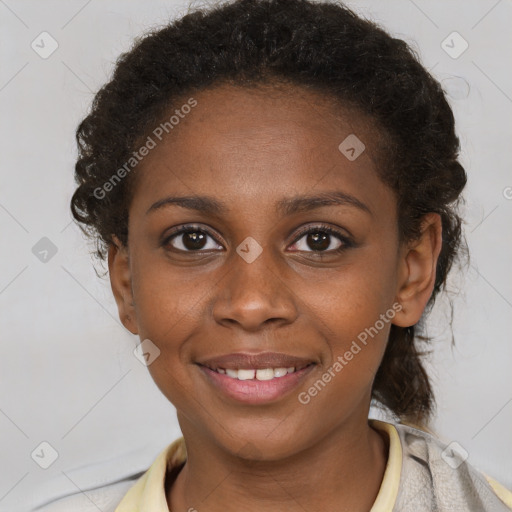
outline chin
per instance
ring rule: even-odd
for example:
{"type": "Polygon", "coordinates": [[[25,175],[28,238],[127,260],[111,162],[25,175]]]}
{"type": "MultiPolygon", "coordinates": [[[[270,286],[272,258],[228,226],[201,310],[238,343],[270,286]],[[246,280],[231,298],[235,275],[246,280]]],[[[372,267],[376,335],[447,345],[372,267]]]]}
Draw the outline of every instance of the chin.
{"type": "Polygon", "coordinates": [[[253,421],[251,426],[244,425],[237,429],[230,425],[229,429],[218,433],[217,442],[223,449],[229,452],[234,456],[250,461],[278,461],[292,456],[313,444],[313,440],[304,439],[300,436],[291,433],[289,425],[281,424],[283,430],[279,431],[281,420],[274,422],[273,428],[268,429],[253,421]]]}

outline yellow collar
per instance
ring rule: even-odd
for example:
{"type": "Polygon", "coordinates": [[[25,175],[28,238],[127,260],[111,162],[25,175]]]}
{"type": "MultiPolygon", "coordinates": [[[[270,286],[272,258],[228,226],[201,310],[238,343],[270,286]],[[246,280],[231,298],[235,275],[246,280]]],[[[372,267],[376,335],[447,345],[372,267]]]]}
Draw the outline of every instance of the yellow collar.
{"type": "MultiPolygon", "coordinates": [[[[184,438],[180,437],[163,450],[157,457],[150,467],[129,490],[118,505],[114,512],[170,512],[167,503],[165,492],[165,482],[166,472],[180,465],[185,461],[187,456],[184,438]]],[[[389,454],[382,483],[378,495],[370,512],[389,512],[393,508],[398,492],[402,462],[402,450],[399,435],[394,425],[389,423],[370,418],[369,423],[373,428],[387,433],[389,437],[389,454]]]]}

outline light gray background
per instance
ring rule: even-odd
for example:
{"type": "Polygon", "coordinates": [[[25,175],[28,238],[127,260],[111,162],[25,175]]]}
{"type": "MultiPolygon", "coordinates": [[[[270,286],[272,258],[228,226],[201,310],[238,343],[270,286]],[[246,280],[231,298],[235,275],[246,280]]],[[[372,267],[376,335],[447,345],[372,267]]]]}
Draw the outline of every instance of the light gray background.
{"type": "MultiPolygon", "coordinates": [[[[54,498],[106,483],[147,468],[160,450],[180,435],[173,408],[155,386],[146,369],[132,354],[139,340],[121,326],[108,281],[97,279],[89,255],[90,247],[70,220],[69,201],[74,188],[73,170],[76,154],[73,132],[99,87],[109,78],[115,58],[130,47],[133,37],[187,11],[186,2],[156,1],[30,1],[0,0],[0,158],[1,166],[0,211],[1,246],[0,301],[2,356],[0,363],[0,511],[25,511],[54,498]],[[40,57],[30,46],[43,30],[49,32],[60,46],[47,60],[40,57]],[[42,469],[30,455],[45,440],[58,452],[58,459],[47,469],[42,469]],[[48,237],[58,250],[45,264],[31,250],[42,237],[48,237]]],[[[512,21],[511,0],[447,1],[348,1],[349,5],[414,45],[426,66],[442,82],[454,111],[462,147],[462,160],[468,172],[466,231],[472,258],[470,269],[453,280],[455,350],[450,348],[449,316],[446,301],[436,306],[429,333],[437,336],[430,368],[440,409],[435,427],[444,441],[456,440],[469,454],[469,462],[512,489],[512,298],[511,273],[512,249],[511,224],[512,210],[511,137],[512,89],[510,28],[512,21]],[[446,53],[440,43],[455,30],[469,43],[469,48],[455,60],[446,53]]]]}

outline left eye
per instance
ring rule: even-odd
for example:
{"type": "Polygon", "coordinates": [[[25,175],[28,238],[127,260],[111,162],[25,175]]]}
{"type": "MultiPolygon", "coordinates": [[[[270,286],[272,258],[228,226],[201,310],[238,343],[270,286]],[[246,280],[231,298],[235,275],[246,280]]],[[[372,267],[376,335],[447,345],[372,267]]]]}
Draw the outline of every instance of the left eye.
{"type": "Polygon", "coordinates": [[[308,247],[314,252],[322,252],[339,251],[350,245],[346,237],[334,230],[329,228],[321,228],[317,227],[304,231],[294,244],[295,250],[309,252],[308,247]]]}

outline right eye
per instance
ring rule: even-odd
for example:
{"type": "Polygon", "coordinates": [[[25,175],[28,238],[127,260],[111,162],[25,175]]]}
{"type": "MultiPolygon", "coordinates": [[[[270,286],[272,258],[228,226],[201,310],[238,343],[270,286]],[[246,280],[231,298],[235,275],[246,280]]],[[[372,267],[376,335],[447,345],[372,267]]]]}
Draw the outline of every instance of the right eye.
{"type": "Polygon", "coordinates": [[[193,252],[210,251],[218,249],[219,245],[211,234],[207,231],[196,226],[192,226],[183,226],[175,231],[165,238],[161,245],[165,248],[171,246],[173,250],[184,252],[193,252]],[[216,243],[208,243],[208,238],[209,238],[216,243]]]}

